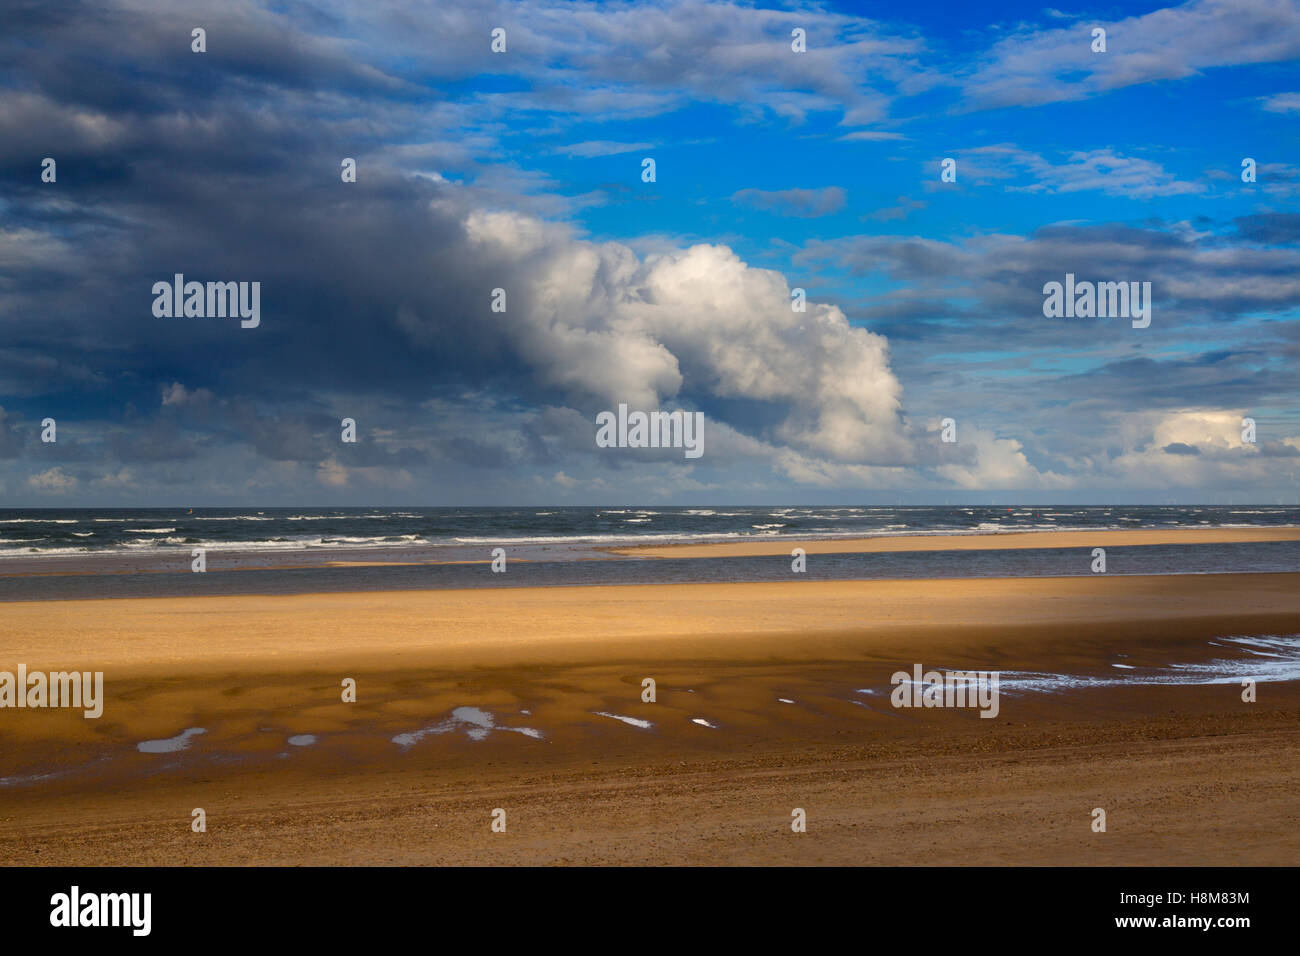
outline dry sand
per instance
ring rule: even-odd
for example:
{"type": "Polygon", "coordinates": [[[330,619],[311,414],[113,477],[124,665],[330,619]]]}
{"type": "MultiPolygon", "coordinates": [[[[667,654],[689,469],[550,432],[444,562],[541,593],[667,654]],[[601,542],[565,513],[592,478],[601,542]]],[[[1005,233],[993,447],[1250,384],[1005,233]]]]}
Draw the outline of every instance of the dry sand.
{"type": "Polygon", "coordinates": [[[5,668],[104,670],[108,702],[99,721],[66,711],[0,710],[0,776],[54,775],[0,786],[0,855],[8,863],[1236,863],[1293,864],[1300,855],[1300,682],[1260,684],[1258,704],[1242,703],[1239,685],[1139,686],[1003,698],[999,717],[989,721],[968,710],[897,710],[859,688],[885,689],[893,670],[927,667],[1118,674],[1112,663],[1152,666],[1224,654],[1206,641],[1227,634],[1300,633],[1300,574],[722,584],[106,600],[5,604],[5,668]],[[465,705],[491,712],[499,727],[477,741],[462,726],[399,748],[393,736],[435,726],[465,705]],[[136,742],[173,736],[192,726],[207,729],[181,754],[138,754],[136,742]],[[1107,834],[1091,832],[1091,810],[1101,805],[1110,815],[1107,834]],[[789,824],[795,806],[808,810],[809,833],[793,834],[789,824]],[[189,831],[194,807],[208,811],[208,833],[189,831]],[[508,833],[490,832],[490,812],[507,809],[508,833]],[[344,677],[357,680],[357,703],[339,700],[344,677]],[[600,711],[654,722],[645,730],[596,713],[600,711]],[[659,684],[655,704],[640,699],[645,676],[659,684]],[[311,747],[287,745],[299,733],[317,736],[311,747]]]}

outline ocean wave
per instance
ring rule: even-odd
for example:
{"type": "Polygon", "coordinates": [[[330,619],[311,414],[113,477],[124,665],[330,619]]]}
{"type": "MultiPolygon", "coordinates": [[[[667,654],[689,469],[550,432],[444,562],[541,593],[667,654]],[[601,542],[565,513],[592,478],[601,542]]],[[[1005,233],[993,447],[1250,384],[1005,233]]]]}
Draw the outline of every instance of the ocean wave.
{"type": "Polygon", "coordinates": [[[194,520],[211,521],[272,521],[280,519],[272,517],[248,516],[218,517],[207,517],[195,516],[194,520]]]}
{"type": "Polygon", "coordinates": [[[756,537],[739,532],[711,532],[700,533],[619,534],[615,533],[593,534],[515,536],[473,537],[452,537],[450,543],[468,545],[535,544],[612,544],[661,543],[731,539],[743,537],[756,537]]]}
{"type": "Polygon", "coordinates": [[[12,558],[17,557],[31,558],[48,555],[69,554],[84,554],[93,550],[83,546],[78,547],[64,546],[62,547],[24,547],[0,548],[0,557],[12,558]]]}

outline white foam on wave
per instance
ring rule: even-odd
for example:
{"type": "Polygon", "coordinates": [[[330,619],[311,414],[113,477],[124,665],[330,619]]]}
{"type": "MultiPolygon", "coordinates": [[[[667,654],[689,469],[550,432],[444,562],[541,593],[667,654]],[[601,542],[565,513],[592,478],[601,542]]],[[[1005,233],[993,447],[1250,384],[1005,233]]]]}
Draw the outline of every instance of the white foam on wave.
{"type": "Polygon", "coordinates": [[[580,544],[585,543],[608,544],[626,544],[667,543],[694,541],[723,540],[755,536],[737,532],[638,534],[637,535],[612,533],[594,534],[511,536],[481,537],[454,537],[449,540],[455,544],[473,545],[492,544],[580,544]]]}
{"type": "Polygon", "coordinates": [[[78,554],[90,552],[88,547],[82,546],[78,547],[53,547],[47,548],[25,547],[17,547],[0,549],[0,557],[16,557],[23,558],[30,557],[34,554],[42,555],[71,554],[78,554]]]}
{"type": "Polygon", "coordinates": [[[239,516],[203,517],[197,516],[192,520],[205,521],[272,521],[277,519],[271,517],[249,516],[239,516]]]}
{"type": "Polygon", "coordinates": [[[695,717],[697,718],[691,718],[692,723],[712,729],[717,729],[716,725],[703,718],[695,717]]]}
{"type": "Polygon", "coordinates": [[[317,738],[313,735],[309,734],[300,734],[288,738],[288,744],[295,746],[309,746],[315,743],[317,738]]]}

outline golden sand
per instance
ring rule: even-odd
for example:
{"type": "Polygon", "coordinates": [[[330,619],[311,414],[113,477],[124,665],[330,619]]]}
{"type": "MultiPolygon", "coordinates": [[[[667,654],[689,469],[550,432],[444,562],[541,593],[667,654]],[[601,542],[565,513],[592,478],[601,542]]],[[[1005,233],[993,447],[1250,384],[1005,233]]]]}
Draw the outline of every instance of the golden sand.
{"type": "Polygon", "coordinates": [[[1123,687],[1004,698],[997,720],[958,710],[901,711],[859,689],[888,687],[890,674],[918,662],[928,667],[1116,674],[1115,661],[1146,667],[1222,654],[1206,641],[1231,634],[1300,633],[1300,574],[704,584],[5,603],[4,667],[103,670],[108,701],[97,722],[66,711],[0,711],[0,776],[54,775],[0,787],[0,857],[10,863],[1172,863],[1295,863],[1300,792],[1300,683],[1260,685],[1258,703],[1243,703],[1237,685],[1123,687]],[[477,741],[458,728],[400,747],[393,737],[436,726],[466,705],[491,713],[498,727],[477,741]],[[171,737],[192,726],[207,730],[181,754],[138,753],[137,742],[171,737]],[[488,813],[497,806],[511,814],[508,834],[491,834],[488,813]],[[809,833],[795,838],[788,825],[794,806],[808,810],[809,833]],[[1095,806],[1111,807],[1108,834],[1090,832],[1095,806]],[[208,811],[209,833],[189,832],[190,809],[208,811]],[[342,679],[356,680],[357,702],[341,701],[342,679]],[[647,676],[658,682],[655,703],[640,699],[647,676]],[[285,743],[300,733],[317,736],[309,748],[285,743]],[[645,730],[600,713],[653,722],[645,730]]]}

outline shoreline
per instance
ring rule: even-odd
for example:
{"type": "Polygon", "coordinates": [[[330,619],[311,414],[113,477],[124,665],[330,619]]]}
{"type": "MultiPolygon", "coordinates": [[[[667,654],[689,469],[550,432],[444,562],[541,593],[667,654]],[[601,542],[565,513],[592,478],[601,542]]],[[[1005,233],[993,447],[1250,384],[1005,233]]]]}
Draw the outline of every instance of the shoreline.
{"type": "MultiPolygon", "coordinates": [[[[955,551],[1007,551],[1045,549],[1258,543],[1300,541],[1300,525],[1239,528],[1192,528],[996,531],[990,530],[896,533],[861,536],[747,536],[741,539],[638,544],[631,535],[620,543],[604,544],[587,540],[548,543],[417,544],[356,547],[273,549],[205,547],[212,571],[269,571],[491,564],[491,548],[506,547],[512,562],[578,562],[654,558],[691,559],[695,558],[788,556],[795,546],[810,554],[901,553],[955,551]]],[[[190,573],[190,547],[154,551],[122,550],[77,553],[0,555],[0,578],[152,573],[190,573]]]]}
{"type": "Polygon", "coordinates": [[[925,533],[828,538],[807,537],[755,538],[742,541],[610,546],[600,550],[628,557],[671,558],[745,557],[789,555],[792,547],[801,547],[809,554],[887,553],[959,550],[1024,550],[1057,548],[1124,547],[1189,544],[1245,543],[1300,540],[1300,525],[1261,528],[1180,528],[1158,529],[987,531],[925,533]]]}

